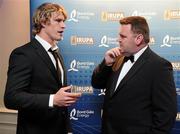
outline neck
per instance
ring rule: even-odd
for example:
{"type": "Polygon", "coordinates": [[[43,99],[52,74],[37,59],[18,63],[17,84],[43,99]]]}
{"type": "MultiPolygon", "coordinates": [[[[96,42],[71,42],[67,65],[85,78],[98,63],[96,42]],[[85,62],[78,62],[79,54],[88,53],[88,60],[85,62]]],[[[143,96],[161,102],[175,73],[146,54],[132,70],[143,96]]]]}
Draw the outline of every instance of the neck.
{"type": "Polygon", "coordinates": [[[56,42],[57,41],[52,40],[47,34],[44,33],[46,32],[41,32],[37,34],[39,36],[46,41],[52,46],[55,46],[56,42]]]}
{"type": "Polygon", "coordinates": [[[140,45],[139,45],[136,50],[133,54],[134,54],[138,52],[142,49],[148,45],[149,44],[144,43],[140,45]]]}

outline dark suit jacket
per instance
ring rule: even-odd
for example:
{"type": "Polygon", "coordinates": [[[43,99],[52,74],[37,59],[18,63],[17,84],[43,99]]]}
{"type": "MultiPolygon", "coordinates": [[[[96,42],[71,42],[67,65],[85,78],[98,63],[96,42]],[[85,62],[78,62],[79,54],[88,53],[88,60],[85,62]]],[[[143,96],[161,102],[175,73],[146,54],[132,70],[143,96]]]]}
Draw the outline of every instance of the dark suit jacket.
{"type": "Polygon", "coordinates": [[[55,94],[60,87],[62,87],[62,82],[58,81],[58,77],[54,66],[50,58],[45,50],[39,42],[35,38],[29,43],[16,49],[11,53],[9,63],[8,76],[4,98],[5,106],[8,108],[18,110],[17,134],[65,134],[67,130],[66,131],[67,113],[67,108],[63,107],[59,108],[55,107],[56,108],[49,108],[49,98],[50,94],[55,94]]]}
{"type": "Polygon", "coordinates": [[[96,88],[106,88],[106,94],[104,100],[104,104],[102,124],[102,133],[105,134],[169,134],[171,128],[174,122],[176,115],[176,93],[173,75],[172,65],[166,60],[160,57],[150,50],[149,46],[135,63],[130,70],[122,80],[114,93],[114,90],[120,70],[113,72],[111,67],[105,66],[104,61],[94,70],[92,78],[92,86],[96,88]]]}

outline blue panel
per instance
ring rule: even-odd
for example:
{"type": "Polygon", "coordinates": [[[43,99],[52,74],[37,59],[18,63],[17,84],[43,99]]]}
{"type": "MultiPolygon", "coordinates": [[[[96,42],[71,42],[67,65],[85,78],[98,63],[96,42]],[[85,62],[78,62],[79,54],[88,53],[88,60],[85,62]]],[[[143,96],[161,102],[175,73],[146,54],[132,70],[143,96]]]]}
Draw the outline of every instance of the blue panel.
{"type": "Polygon", "coordinates": [[[66,9],[68,13],[68,18],[66,22],[66,28],[64,35],[64,40],[58,43],[64,58],[68,76],[68,85],[72,84],[75,88],[75,91],[82,91],[83,95],[78,102],[69,108],[70,118],[73,128],[74,134],[100,134],[101,124],[101,116],[104,93],[104,89],[95,89],[91,87],[91,78],[92,72],[96,65],[100,63],[103,58],[104,53],[109,49],[118,46],[117,39],[119,27],[119,23],[118,20],[123,17],[135,15],[144,16],[148,21],[150,28],[150,34],[151,38],[150,47],[161,56],[169,60],[173,63],[174,71],[174,75],[178,97],[178,111],[177,120],[172,131],[172,134],[180,134],[180,13],[180,1],[176,0],[159,0],[140,0],[136,1],[130,0],[50,0],[31,0],[31,12],[31,18],[34,11],[39,5],[45,2],[53,2],[62,4],[66,9]]]}

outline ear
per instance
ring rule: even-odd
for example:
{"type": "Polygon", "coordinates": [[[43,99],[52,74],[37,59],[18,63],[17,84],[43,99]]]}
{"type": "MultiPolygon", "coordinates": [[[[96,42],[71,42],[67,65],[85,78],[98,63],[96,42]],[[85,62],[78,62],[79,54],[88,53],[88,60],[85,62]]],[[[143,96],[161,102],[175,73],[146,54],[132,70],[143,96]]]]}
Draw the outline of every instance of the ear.
{"type": "Polygon", "coordinates": [[[41,22],[41,25],[43,28],[46,27],[47,23],[43,22],[41,22]]]}
{"type": "Polygon", "coordinates": [[[135,41],[138,47],[140,44],[141,44],[144,38],[142,34],[138,34],[135,39],[135,41]]]}

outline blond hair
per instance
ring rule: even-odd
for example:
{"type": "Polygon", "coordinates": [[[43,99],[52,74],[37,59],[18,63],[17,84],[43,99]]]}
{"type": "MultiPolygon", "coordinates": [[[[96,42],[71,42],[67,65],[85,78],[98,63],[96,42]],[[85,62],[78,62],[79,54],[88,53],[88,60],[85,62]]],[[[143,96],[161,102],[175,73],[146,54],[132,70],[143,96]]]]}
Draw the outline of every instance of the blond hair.
{"type": "Polygon", "coordinates": [[[42,27],[42,23],[46,23],[45,24],[50,22],[50,18],[51,18],[53,12],[57,12],[62,13],[66,21],[67,17],[67,14],[63,6],[57,4],[51,3],[45,3],[41,5],[40,5],[36,10],[33,17],[33,28],[32,32],[34,36],[35,35],[39,33],[41,31],[42,27]]]}

